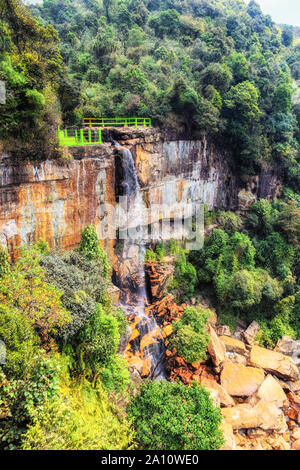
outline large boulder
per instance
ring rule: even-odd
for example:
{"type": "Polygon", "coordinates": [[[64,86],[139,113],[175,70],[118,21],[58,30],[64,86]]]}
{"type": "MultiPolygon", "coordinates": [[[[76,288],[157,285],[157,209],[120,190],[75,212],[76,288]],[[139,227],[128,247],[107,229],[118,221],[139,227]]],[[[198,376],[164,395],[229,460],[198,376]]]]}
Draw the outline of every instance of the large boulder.
{"type": "Polygon", "coordinates": [[[287,398],[281,386],[278,381],[272,375],[268,375],[263,382],[256,393],[255,396],[251,397],[251,404],[254,404],[260,400],[271,403],[275,404],[278,408],[288,404],[287,398]]]}
{"type": "Polygon", "coordinates": [[[288,356],[291,356],[295,364],[298,366],[300,365],[300,341],[293,340],[293,339],[287,336],[283,336],[282,339],[278,340],[277,345],[276,343],[275,351],[276,351],[288,356]]]}
{"type": "Polygon", "coordinates": [[[225,361],[226,357],[226,350],[224,345],[219,339],[215,331],[210,324],[209,326],[208,324],[208,332],[210,336],[210,340],[208,346],[208,352],[210,355],[212,359],[213,364],[218,367],[221,363],[225,361]]]}
{"type": "Polygon", "coordinates": [[[259,388],[257,392],[257,396],[264,401],[274,403],[276,406],[281,407],[287,402],[287,398],[280,384],[272,375],[268,375],[262,384],[259,388]]]}
{"type": "Polygon", "coordinates": [[[229,362],[241,364],[246,366],[247,364],[247,357],[243,355],[233,352],[226,352],[226,356],[229,362]]]}
{"type": "Polygon", "coordinates": [[[248,367],[240,364],[226,362],[223,366],[220,378],[221,384],[225,389],[231,396],[246,397],[250,396],[255,393],[264,380],[264,372],[260,369],[252,367],[248,367]]]}
{"type": "Polygon", "coordinates": [[[200,377],[199,379],[199,383],[205,388],[209,391],[213,391],[215,390],[218,392],[220,400],[220,404],[226,407],[230,407],[235,405],[235,403],[233,399],[232,398],[223,387],[214,380],[209,379],[204,377],[200,377]]]}
{"type": "Polygon", "coordinates": [[[221,448],[220,450],[237,450],[237,446],[235,437],[234,435],[232,426],[224,420],[223,420],[220,426],[220,430],[222,431],[224,439],[224,443],[221,448]]]}
{"type": "Polygon", "coordinates": [[[235,338],[233,338],[229,336],[221,336],[220,339],[223,343],[225,346],[227,352],[232,352],[240,354],[247,354],[246,346],[245,346],[244,342],[241,341],[235,338]]]}
{"type": "Polygon", "coordinates": [[[283,434],[287,428],[282,410],[272,403],[267,403],[262,400],[253,407],[248,404],[240,404],[230,408],[223,408],[222,413],[227,423],[231,425],[234,430],[241,429],[259,428],[266,431],[273,430],[283,434]]]}
{"type": "Polygon", "coordinates": [[[253,321],[243,333],[244,338],[249,345],[253,344],[255,340],[255,338],[260,329],[260,325],[255,321],[253,321]]]}
{"type": "Polygon", "coordinates": [[[266,349],[255,345],[251,349],[249,361],[253,366],[261,368],[277,376],[286,380],[296,381],[299,377],[299,371],[297,367],[289,356],[284,355],[278,352],[266,349]]]}

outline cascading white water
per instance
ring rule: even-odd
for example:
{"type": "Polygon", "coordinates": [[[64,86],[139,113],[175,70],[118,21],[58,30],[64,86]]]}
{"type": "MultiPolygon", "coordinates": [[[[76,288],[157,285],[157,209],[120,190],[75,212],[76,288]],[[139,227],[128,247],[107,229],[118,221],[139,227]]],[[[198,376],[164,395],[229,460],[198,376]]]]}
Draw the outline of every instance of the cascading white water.
{"type": "MultiPolygon", "coordinates": [[[[144,204],[133,158],[130,150],[124,147],[121,147],[116,143],[122,156],[123,179],[122,183],[123,195],[127,197],[128,220],[133,221],[135,236],[134,238],[130,237],[130,230],[128,238],[124,240],[122,255],[122,263],[132,263],[136,268],[138,279],[138,287],[135,288],[135,292],[131,291],[131,297],[130,302],[122,302],[122,307],[127,315],[133,314],[141,319],[136,325],[141,337],[158,331],[158,338],[156,333],[156,340],[143,348],[143,356],[151,359],[151,375],[157,379],[164,379],[165,375],[163,363],[164,353],[164,341],[157,323],[153,315],[145,313],[145,305],[148,304],[144,266],[145,248],[145,244],[143,240],[143,222],[144,204]]],[[[122,291],[122,285],[119,285],[122,291]]]]}

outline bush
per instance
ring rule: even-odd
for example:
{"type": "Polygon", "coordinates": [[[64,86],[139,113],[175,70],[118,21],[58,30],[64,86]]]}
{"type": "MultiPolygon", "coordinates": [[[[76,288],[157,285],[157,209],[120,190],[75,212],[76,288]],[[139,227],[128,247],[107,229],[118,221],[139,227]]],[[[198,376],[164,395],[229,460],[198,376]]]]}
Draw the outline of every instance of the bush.
{"type": "Polygon", "coordinates": [[[152,381],[142,384],[140,395],[133,399],[128,409],[128,416],[132,421],[136,431],[136,440],[142,450],[218,450],[223,442],[222,435],[219,429],[221,421],[221,414],[219,409],[214,407],[207,391],[194,382],[191,387],[180,383],[174,383],[163,381],[152,381]]]}
{"type": "Polygon", "coordinates": [[[209,336],[206,332],[206,328],[208,320],[212,316],[212,311],[207,309],[191,307],[186,307],[182,316],[180,319],[172,324],[173,328],[173,333],[170,339],[169,346],[171,349],[175,347],[178,355],[183,357],[188,363],[194,363],[206,359],[206,351],[209,340],[209,336]]]}
{"type": "Polygon", "coordinates": [[[96,230],[96,227],[92,225],[88,226],[82,231],[80,244],[79,251],[85,255],[89,261],[94,259],[100,262],[102,268],[103,276],[107,279],[110,271],[110,267],[106,253],[101,246],[96,230]]]}
{"type": "Polygon", "coordinates": [[[4,342],[6,353],[5,360],[5,364],[2,366],[7,378],[23,378],[26,374],[35,352],[36,345],[38,342],[33,330],[29,323],[21,313],[14,309],[0,303],[0,340],[4,342]]]}
{"type": "Polygon", "coordinates": [[[132,449],[133,431],[129,422],[111,402],[100,383],[94,390],[86,381],[81,384],[61,385],[59,397],[54,400],[46,399],[43,403],[43,409],[38,412],[34,407],[30,408],[31,417],[33,422],[22,439],[22,450],[128,450],[132,449]]]}

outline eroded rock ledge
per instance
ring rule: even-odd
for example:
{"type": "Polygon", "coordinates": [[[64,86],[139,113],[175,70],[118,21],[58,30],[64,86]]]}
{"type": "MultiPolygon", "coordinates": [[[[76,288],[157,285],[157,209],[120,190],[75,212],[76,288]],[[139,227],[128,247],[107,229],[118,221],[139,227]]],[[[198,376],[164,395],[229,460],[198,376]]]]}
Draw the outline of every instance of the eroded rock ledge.
{"type": "MultiPolygon", "coordinates": [[[[12,252],[14,247],[22,243],[32,243],[43,237],[53,246],[69,249],[77,245],[82,228],[89,224],[96,224],[99,232],[103,221],[99,207],[104,203],[115,205],[118,192],[118,151],[111,141],[102,145],[68,148],[66,153],[69,157],[61,161],[49,160],[35,163],[31,162],[14,162],[9,155],[2,154],[0,158],[0,242],[9,247],[12,252]]],[[[280,184],[276,170],[263,170],[246,185],[236,178],[229,153],[204,139],[200,141],[184,140],[163,136],[156,128],[139,129],[110,129],[110,135],[131,150],[134,157],[139,180],[146,206],[164,203],[168,205],[190,202],[205,202],[208,208],[217,208],[246,210],[257,197],[274,197],[280,190],[280,184]]],[[[112,260],[114,256],[112,240],[105,240],[105,246],[112,260]]]]}

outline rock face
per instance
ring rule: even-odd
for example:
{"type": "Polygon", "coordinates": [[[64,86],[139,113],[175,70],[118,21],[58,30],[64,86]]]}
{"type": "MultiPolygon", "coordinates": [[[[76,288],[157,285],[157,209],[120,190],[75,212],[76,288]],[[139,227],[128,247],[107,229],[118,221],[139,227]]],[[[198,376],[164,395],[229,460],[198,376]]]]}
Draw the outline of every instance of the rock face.
{"type": "Polygon", "coordinates": [[[260,386],[264,379],[264,375],[263,370],[252,367],[247,367],[243,365],[233,363],[225,362],[223,366],[222,371],[220,377],[221,384],[225,389],[231,396],[245,397],[250,396],[257,391],[258,387],[260,386]]]}
{"type": "Polygon", "coordinates": [[[152,301],[158,300],[162,297],[166,284],[169,278],[174,272],[174,268],[172,264],[168,264],[167,262],[164,264],[154,261],[150,261],[145,264],[145,268],[146,274],[149,280],[152,301]]]}
{"type": "Polygon", "coordinates": [[[294,381],[299,378],[299,371],[297,367],[289,356],[286,356],[278,352],[273,351],[257,346],[253,346],[250,353],[250,362],[253,366],[261,368],[275,375],[284,379],[294,381]]]}
{"type": "MultiPolygon", "coordinates": [[[[77,245],[83,228],[90,224],[96,225],[100,238],[106,238],[105,246],[112,260],[114,256],[114,240],[103,236],[107,224],[104,204],[116,205],[116,198],[120,193],[118,186],[118,153],[114,145],[107,143],[99,146],[71,147],[66,150],[71,157],[63,162],[51,161],[20,163],[14,163],[9,155],[1,154],[0,159],[0,243],[12,250],[22,243],[32,243],[43,237],[53,246],[69,249],[77,245]]],[[[236,179],[228,163],[230,159],[224,150],[207,141],[167,140],[155,129],[142,129],[111,130],[115,139],[130,149],[135,159],[137,173],[145,203],[148,207],[159,204],[164,204],[168,207],[192,202],[197,203],[206,203],[208,209],[217,208],[237,209],[240,182],[236,179]]],[[[274,186],[266,186],[268,193],[263,197],[273,197],[278,190],[274,186]]],[[[261,192],[260,176],[258,177],[257,187],[251,190],[256,198],[261,192]]],[[[154,217],[155,221],[163,218],[163,214],[159,211],[154,217]]]]}

